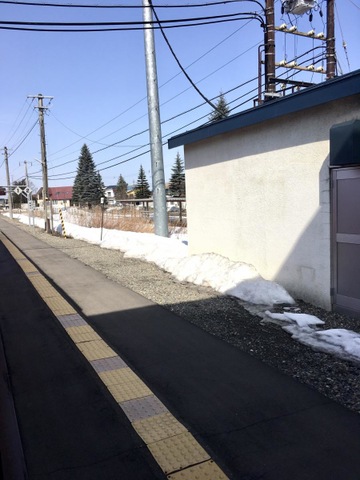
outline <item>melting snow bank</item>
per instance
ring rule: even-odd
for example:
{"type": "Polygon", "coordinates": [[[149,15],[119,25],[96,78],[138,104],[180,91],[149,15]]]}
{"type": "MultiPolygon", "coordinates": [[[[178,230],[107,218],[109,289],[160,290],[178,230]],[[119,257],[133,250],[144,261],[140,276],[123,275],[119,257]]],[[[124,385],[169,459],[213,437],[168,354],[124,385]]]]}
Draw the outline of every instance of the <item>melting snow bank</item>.
{"type": "MultiPolygon", "coordinates": [[[[162,237],[147,233],[140,233],[103,229],[102,240],[100,242],[100,228],[88,228],[65,222],[65,229],[68,236],[94,244],[98,244],[103,248],[122,250],[126,257],[136,258],[153,263],[173,275],[177,280],[190,282],[198,285],[209,286],[220,293],[230,295],[252,304],[272,305],[277,304],[295,304],[294,300],[283,287],[274,282],[265,280],[261,277],[253,266],[240,262],[235,262],[214,253],[188,256],[188,246],[178,239],[162,237]]],[[[23,223],[28,223],[28,217],[23,215],[15,215],[23,223]]],[[[35,218],[35,223],[43,228],[45,223],[43,219],[35,218]]],[[[60,221],[56,226],[56,232],[61,233],[62,229],[60,221]]]]}
{"type": "Polygon", "coordinates": [[[304,314],[290,313],[286,312],[282,313],[273,313],[267,310],[265,313],[269,318],[264,318],[261,322],[270,322],[278,324],[296,340],[319,351],[335,355],[346,360],[360,362],[360,334],[350,330],[342,329],[338,329],[318,330],[316,327],[325,323],[315,316],[304,314]]]}
{"type": "MultiPolygon", "coordinates": [[[[209,286],[220,293],[231,295],[250,303],[270,305],[279,304],[293,304],[294,301],[284,288],[274,282],[263,280],[253,266],[240,262],[235,262],[215,253],[194,255],[188,256],[188,246],[176,238],[168,238],[156,236],[152,234],[128,232],[113,230],[107,230],[100,247],[121,250],[126,257],[136,258],[153,263],[164,270],[170,273],[179,281],[184,281],[203,286],[209,286]]],[[[79,229],[84,227],[71,226],[70,233],[74,238],[79,238],[79,229]]],[[[84,233],[88,237],[88,232],[84,233]]]]}

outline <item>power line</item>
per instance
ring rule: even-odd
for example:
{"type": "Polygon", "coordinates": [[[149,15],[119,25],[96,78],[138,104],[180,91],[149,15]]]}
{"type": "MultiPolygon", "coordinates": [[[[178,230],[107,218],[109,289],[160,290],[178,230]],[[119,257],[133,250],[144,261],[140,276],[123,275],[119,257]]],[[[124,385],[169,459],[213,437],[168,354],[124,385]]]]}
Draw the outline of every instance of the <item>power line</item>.
{"type": "MultiPolygon", "coordinates": [[[[212,75],[231,63],[258,45],[257,43],[232,59],[223,65],[204,77],[200,79],[198,83],[208,78],[212,75]]],[[[115,117],[96,129],[86,135],[90,135],[95,132],[102,128],[129,111],[132,108],[136,106],[140,103],[145,100],[145,97],[133,105],[125,110],[115,117]]],[[[142,118],[147,115],[142,115],[131,122],[127,124],[105,136],[96,141],[92,141],[92,143],[99,143],[99,141],[129,126],[142,118]]],[[[147,131],[145,129],[137,134],[130,136],[123,140],[114,143],[108,146],[109,147],[114,146],[125,141],[130,139],[139,134],[145,133],[147,131]]],[[[176,98],[183,93],[187,91],[191,86],[161,104],[162,106],[176,98]]],[[[254,79],[245,82],[239,86],[237,86],[230,90],[224,93],[226,94],[241,87],[254,80],[254,79]]],[[[64,148],[59,150],[52,155],[56,154],[69,147],[79,142],[76,141],[64,148]]],[[[77,161],[77,159],[74,159],[59,165],[61,166],[77,161]]],[[[196,107],[189,110],[186,113],[195,109],[205,104],[206,103],[201,104],[196,107]]],[[[188,66],[193,65],[198,60],[204,57],[204,55],[188,66]]],[[[164,84],[162,86],[166,84],[179,74],[177,74],[164,84]]],[[[70,155],[78,151],[74,151],[64,156],[70,155]]],[[[87,136],[82,137],[81,135],[77,134],[80,138],[87,138],[87,136]]],[[[71,129],[67,127],[61,122],[58,120],[65,127],[71,131],[71,129]]],[[[104,148],[92,153],[98,153],[96,152],[106,149],[104,148]]],[[[58,166],[53,166],[52,168],[58,168],[58,166]]],[[[212,50],[218,46],[219,44],[211,49],[212,50]]],[[[54,116],[53,111],[50,115],[54,116]]],[[[163,123],[167,122],[169,120],[165,120],[163,123]]],[[[175,115],[172,119],[176,119],[175,115]]],[[[183,114],[177,115],[179,116],[184,115],[183,114]]],[[[236,30],[239,31],[240,29],[236,30]]]]}
{"type": "MultiPolygon", "coordinates": [[[[41,32],[72,33],[78,33],[124,31],[133,31],[144,30],[144,22],[102,22],[98,23],[92,22],[83,23],[59,22],[30,22],[8,21],[0,21],[0,29],[7,30],[41,32]],[[68,28],[53,28],[58,26],[70,27],[68,28]],[[96,28],[86,28],[91,26],[96,28]],[[83,27],[81,28],[73,28],[75,27],[83,27]]],[[[254,19],[259,21],[262,27],[265,26],[263,18],[256,12],[243,12],[238,13],[206,17],[201,17],[190,19],[163,20],[170,25],[161,25],[163,29],[191,27],[218,24],[231,22],[241,20],[249,20],[254,19]]],[[[154,21],[151,27],[153,30],[161,29],[154,21]]]]}
{"type": "Polygon", "coordinates": [[[360,10],[360,6],[355,3],[354,1],[350,0],[349,1],[352,5],[360,10]]]}
{"type": "Polygon", "coordinates": [[[24,137],[15,149],[13,149],[12,153],[8,156],[12,156],[20,147],[28,137],[38,123],[38,121],[37,119],[31,128],[24,137]]]}
{"type": "MultiPolygon", "coordinates": [[[[99,4],[95,5],[91,4],[86,5],[80,4],[43,3],[28,2],[18,1],[4,0],[0,0],[0,4],[9,4],[26,6],[45,7],[75,8],[98,9],[140,9],[144,8],[140,5],[103,5],[99,4]]],[[[263,7],[259,1],[253,0],[225,0],[221,1],[211,2],[205,3],[169,5],[157,5],[157,8],[189,8],[208,7],[226,4],[230,4],[238,2],[247,2],[254,3],[258,4],[262,9],[263,7]]]]}
{"type": "Polygon", "coordinates": [[[181,64],[172,47],[165,33],[164,32],[158,16],[153,6],[152,5],[152,10],[154,14],[160,28],[161,33],[171,53],[180,69],[192,86],[203,99],[204,100],[215,110],[217,110],[217,108],[200,90],[192,80],[186,71],[181,64]]]}
{"type": "MultiPolygon", "coordinates": [[[[107,160],[97,163],[97,167],[105,164],[117,159],[125,156],[149,145],[149,143],[143,145],[138,147],[133,150],[111,158],[107,160]]],[[[185,125],[183,125],[174,131],[170,132],[163,136],[163,139],[175,133],[179,130],[181,130],[207,117],[208,113],[200,117],[185,125]]],[[[206,104],[205,102],[177,115],[170,118],[161,123],[164,124],[175,119],[200,107],[206,104]]],[[[149,153],[150,149],[141,154],[134,156],[124,161],[98,170],[100,171],[118,166],[121,163],[125,163],[142,155],[149,153]]],[[[109,147],[123,142],[141,134],[145,133],[148,129],[138,132],[117,142],[109,147]]],[[[251,82],[257,79],[254,77],[253,79],[249,80],[238,86],[224,93],[224,95],[251,82]]],[[[50,169],[58,168],[67,164],[72,163],[79,159],[75,159],[68,162],[49,168],[50,169]]],[[[65,174],[63,173],[59,174],[54,174],[48,177],[52,179],[61,176],[65,174]]],[[[106,147],[90,153],[93,155],[97,153],[106,149],[106,147]]],[[[66,172],[65,175],[76,174],[76,171],[72,171],[70,172],[66,172]]],[[[56,179],[66,179],[62,177],[56,179]]]]}
{"type": "MultiPolygon", "coordinates": [[[[2,142],[2,144],[9,144],[12,139],[16,133],[20,126],[24,120],[30,108],[31,104],[29,104],[27,109],[18,125],[17,126],[15,130],[7,141],[2,142]]],[[[16,118],[13,123],[13,124],[9,130],[9,135],[17,123],[20,116],[24,108],[28,102],[27,103],[27,99],[26,98],[16,118]]]]}
{"type": "MultiPolygon", "coordinates": [[[[111,158],[103,161],[97,164],[97,167],[123,157],[149,145],[145,144],[138,147],[133,150],[111,158]]],[[[189,126],[194,124],[207,117],[210,114],[206,113],[206,114],[196,119],[185,125],[183,125],[177,129],[164,135],[163,139],[189,126]]],[[[148,153],[151,150],[146,150],[146,151],[132,157],[121,162],[116,163],[100,169],[98,170],[100,171],[109,169],[130,161],[148,153]]],[[[186,111],[176,115],[162,122],[164,124],[175,119],[200,107],[204,106],[206,102],[204,102],[186,111]]],[[[258,78],[255,77],[225,92],[224,95],[225,95],[254,81],[258,78]]],[[[148,130],[143,130],[121,140],[109,146],[108,148],[116,144],[119,144],[129,139],[146,132],[148,130]]],[[[245,100],[245,101],[231,108],[231,112],[235,110],[258,97],[255,96],[245,100]]],[[[257,90],[257,87],[229,102],[231,104],[242,98],[244,98],[257,90]]],[[[49,178],[58,180],[72,178],[74,177],[61,177],[65,173],[51,175],[49,178]]],[[[77,158],[68,162],[52,167],[52,169],[60,167],[78,160],[77,158]]],[[[75,170],[70,172],[66,172],[65,175],[77,174],[75,170]]],[[[290,78],[301,73],[302,72],[297,71],[288,78],[290,78]]],[[[107,147],[106,147],[91,153],[93,154],[105,150],[107,147]]],[[[298,58],[306,54],[311,53],[312,49],[300,56],[298,58]]],[[[321,57],[321,54],[320,54],[314,58],[321,57]]],[[[306,63],[305,59],[302,63],[306,63]]],[[[321,48],[320,46],[315,48],[321,48]]]]}
{"type": "MultiPolygon", "coordinates": [[[[74,131],[55,116],[53,112],[50,114],[65,128],[81,138],[86,139],[93,143],[101,144],[100,141],[127,127],[144,117],[147,114],[142,115],[126,125],[97,140],[92,140],[88,138],[91,135],[101,129],[131,110],[142,102],[146,100],[146,97],[144,97],[102,125],[84,136],[74,131]]],[[[250,20],[215,45],[209,50],[192,62],[185,68],[189,68],[195,64],[230,38],[237,33],[243,28],[250,23],[250,20]]],[[[252,49],[259,45],[259,43],[257,43],[244,51],[206,76],[201,78],[198,82],[199,83],[208,78],[212,75],[247,53],[252,49]]],[[[178,97],[191,88],[190,86],[161,104],[161,107],[178,97]]],[[[47,156],[50,157],[78,143],[78,139],[76,141],[47,156]]],[[[179,72],[161,85],[160,88],[165,86],[182,73],[179,72]]],[[[59,159],[77,152],[72,152],[58,158],[59,159]]]]}
{"type": "MultiPolygon", "coordinates": [[[[147,132],[147,129],[145,129],[112,144],[107,147],[91,152],[93,155],[113,146],[116,145],[147,132]]],[[[147,143],[130,151],[101,162],[96,165],[99,166],[122,157],[134,152],[149,145],[148,143],[147,143]]],[[[201,107],[207,103],[204,102],[196,106],[172,117],[162,122],[164,124],[169,122],[201,107]]],[[[167,134],[162,137],[164,138],[175,133],[179,130],[183,129],[193,124],[198,122],[204,118],[208,117],[208,112],[206,114],[200,117],[185,125],[183,125],[174,131],[167,134]]],[[[228,91],[224,92],[225,95],[257,79],[255,77],[233,88],[228,91]]],[[[49,171],[66,165],[78,161],[78,158],[77,158],[49,168],[49,171]]],[[[53,174],[48,178],[52,178],[59,176],[64,175],[64,173],[59,174],[53,174]]],[[[74,174],[77,172],[75,170],[70,172],[66,172],[65,175],[74,174]]],[[[107,169],[114,167],[119,164],[116,164],[105,168],[107,169]]],[[[149,153],[149,150],[143,153],[144,154],[149,153]]],[[[136,156],[131,158],[138,158],[139,155],[136,156]]],[[[33,175],[37,173],[39,172],[34,172],[33,175]]],[[[213,100],[218,97],[214,97],[213,100]]]]}

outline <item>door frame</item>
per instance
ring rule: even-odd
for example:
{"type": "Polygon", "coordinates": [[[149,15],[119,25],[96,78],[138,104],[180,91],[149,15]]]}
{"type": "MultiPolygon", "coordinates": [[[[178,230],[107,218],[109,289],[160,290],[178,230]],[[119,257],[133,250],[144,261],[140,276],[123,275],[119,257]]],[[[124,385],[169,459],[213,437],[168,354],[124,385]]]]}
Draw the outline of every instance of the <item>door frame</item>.
{"type": "Polygon", "coordinates": [[[337,180],[341,179],[356,178],[360,178],[360,166],[351,166],[353,167],[330,168],[331,194],[331,273],[331,297],[332,309],[337,312],[347,314],[356,318],[360,318],[360,300],[343,296],[337,293],[338,268],[337,244],[343,242],[360,244],[360,235],[342,234],[337,232],[338,225],[337,218],[337,201],[338,197],[337,192],[337,180]]]}

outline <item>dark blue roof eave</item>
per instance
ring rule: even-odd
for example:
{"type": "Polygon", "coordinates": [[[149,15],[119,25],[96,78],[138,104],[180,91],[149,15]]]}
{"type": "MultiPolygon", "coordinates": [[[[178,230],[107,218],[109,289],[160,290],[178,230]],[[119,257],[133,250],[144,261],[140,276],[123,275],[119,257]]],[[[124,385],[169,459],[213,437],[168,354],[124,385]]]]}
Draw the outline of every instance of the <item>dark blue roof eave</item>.
{"type": "Polygon", "coordinates": [[[185,132],[169,139],[168,143],[169,149],[193,143],[218,135],[227,133],[237,129],[256,124],[265,121],[318,106],[326,103],[360,93],[360,69],[346,75],[332,79],[322,83],[285,97],[265,103],[259,106],[231,116],[223,120],[185,132]]]}

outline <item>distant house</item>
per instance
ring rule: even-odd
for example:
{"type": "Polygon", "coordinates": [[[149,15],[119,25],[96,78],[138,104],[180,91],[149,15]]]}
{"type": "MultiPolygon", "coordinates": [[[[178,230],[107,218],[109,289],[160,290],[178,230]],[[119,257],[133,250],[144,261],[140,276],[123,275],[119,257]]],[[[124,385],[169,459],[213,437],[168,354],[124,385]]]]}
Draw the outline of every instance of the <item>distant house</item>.
{"type": "Polygon", "coordinates": [[[110,205],[116,205],[116,195],[115,195],[117,187],[116,185],[111,185],[106,187],[104,192],[107,200],[107,204],[110,205]]]}
{"type": "Polygon", "coordinates": [[[184,145],[186,176],[188,236],[190,253],[214,252],[234,260],[253,264],[264,278],[275,281],[284,286],[293,296],[326,308],[360,316],[360,70],[308,88],[301,91],[179,135],[169,140],[169,148],[184,145]]]}
{"type": "MultiPolygon", "coordinates": [[[[52,203],[53,208],[56,210],[60,209],[64,209],[72,205],[72,198],[73,186],[65,186],[63,187],[49,187],[48,190],[49,197],[52,203]]],[[[43,205],[43,188],[40,188],[36,196],[37,202],[40,207],[44,206],[43,205]]]]}

